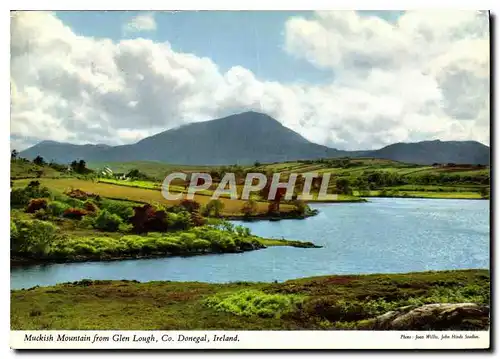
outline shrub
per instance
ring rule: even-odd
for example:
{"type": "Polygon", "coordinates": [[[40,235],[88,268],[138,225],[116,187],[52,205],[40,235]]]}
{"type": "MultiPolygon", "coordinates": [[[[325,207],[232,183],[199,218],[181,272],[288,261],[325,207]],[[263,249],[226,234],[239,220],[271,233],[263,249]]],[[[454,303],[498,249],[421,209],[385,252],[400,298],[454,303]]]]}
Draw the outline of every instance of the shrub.
{"type": "Polygon", "coordinates": [[[251,230],[247,227],[242,226],[238,225],[240,226],[235,226],[234,230],[238,236],[247,237],[251,236],[251,230]]]}
{"type": "Polygon", "coordinates": [[[129,232],[133,229],[133,225],[131,224],[121,223],[118,228],[119,233],[120,232],[124,232],[125,233],[129,232]]]}
{"type": "Polygon", "coordinates": [[[18,233],[17,231],[17,227],[14,221],[11,220],[10,223],[10,235],[11,239],[13,237],[17,237],[18,233]]]}
{"type": "Polygon", "coordinates": [[[180,202],[180,206],[184,207],[185,210],[191,213],[198,211],[199,211],[200,207],[200,204],[197,202],[193,200],[184,199],[184,200],[180,202]]]}
{"type": "Polygon", "coordinates": [[[10,196],[10,200],[11,206],[24,206],[28,203],[30,199],[28,195],[24,189],[21,189],[17,188],[12,190],[10,196]]]}
{"type": "Polygon", "coordinates": [[[70,197],[85,201],[89,197],[87,193],[86,192],[79,189],[71,189],[66,191],[65,190],[65,194],[70,197]]]}
{"type": "Polygon", "coordinates": [[[207,306],[213,308],[218,311],[230,313],[241,316],[249,316],[272,317],[278,318],[283,314],[292,311],[298,303],[302,301],[302,297],[295,295],[269,294],[256,290],[243,290],[224,296],[218,295],[207,298],[203,303],[207,306]]]}
{"type": "Polygon", "coordinates": [[[122,220],[126,221],[130,220],[134,213],[134,207],[130,204],[125,202],[109,200],[102,200],[100,208],[106,210],[111,213],[118,215],[122,220]]]}
{"type": "Polygon", "coordinates": [[[96,204],[89,200],[87,200],[83,205],[83,207],[86,211],[90,213],[94,213],[98,211],[98,208],[96,204]]]}
{"type": "Polygon", "coordinates": [[[36,220],[19,220],[15,221],[16,230],[11,237],[11,251],[15,253],[25,253],[34,256],[41,256],[46,254],[49,252],[50,244],[57,238],[58,228],[51,223],[35,219],[36,220]]]}
{"type": "Polygon", "coordinates": [[[191,215],[191,223],[195,226],[201,226],[205,225],[207,221],[206,220],[204,217],[197,212],[192,212],[191,215]]]}
{"type": "Polygon", "coordinates": [[[168,212],[171,213],[176,213],[187,212],[185,208],[182,206],[178,204],[170,207],[168,207],[168,212]]]}
{"type": "Polygon", "coordinates": [[[11,202],[11,206],[24,206],[28,204],[31,199],[40,198],[48,198],[51,194],[47,187],[41,187],[39,181],[32,181],[24,188],[17,188],[11,191],[11,196],[10,200],[11,202]]]}
{"type": "Polygon", "coordinates": [[[94,225],[96,217],[91,215],[85,215],[81,220],[79,224],[80,229],[81,228],[88,229],[94,228],[94,225]]]}
{"type": "Polygon", "coordinates": [[[352,192],[351,188],[350,187],[350,182],[348,178],[340,178],[336,180],[336,189],[337,193],[342,194],[351,194],[352,192]]]}
{"type": "Polygon", "coordinates": [[[295,200],[293,203],[293,204],[295,208],[295,212],[296,212],[301,215],[303,215],[307,213],[309,209],[307,205],[301,200],[295,200]]]}
{"type": "Polygon", "coordinates": [[[94,228],[104,231],[114,232],[118,231],[119,227],[123,222],[121,218],[117,215],[109,212],[106,210],[102,210],[95,219],[94,224],[94,228]]]}
{"type": "Polygon", "coordinates": [[[84,210],[79,208],[69,208],[64,211],[63,216],[70,219],[81,220],[83,216],[84,216],[88,214],[87,211],[84,210]]]}
{"type": "Polygon", "coordinates": [[[134,207],[134,215],[130,218],[130,222],[133,224],[133,228],[134,232],[139,233],[145,233],[151,231],[166,231],[168,226],[167,213],[163,210],[158,210],[150,204],[147,204],[141,207],[134,207]]]}
{"type": "Polygon", "coordinates": [[[224,203],[217,199],[212,199],[214,200],[209,201],[205,207],[203,213],[206,216],[210,216],[213,214],[214,217],[220,217],[222,211],[224,207],[224,203]]]}
{"type": "Polygon", "coordinates": [[[183,209],[183,210],[176,213],[168,212],[167,213],[167,226],[169,229],[176,230],[184,230],[189,228],[193,226],[193,224],[191,218],[191,214],[183,209]]]}
{"type": "Polygon", "coordinates": [[[197,252],[201,251],[203,252],[209,250],[210,250],[211,244],[209,241],[202,239],[196,239],[192,242],[191,246],[193,250],[197,252]]]}
{"type": "Polygon", "coordinates": [[[30,200],[30,201],[25,211],[25,212],[30,213],[34,213],[39,210],[42,209],[46,209],[47,207],[47,200],[43,198],[37,198],[39,199],[34,199],[30,200]]]}
{"type": "Polygon", "coordinates": [[[387,197],[389,194],[387,190],[384,189],[380,191],[378,196],[381,197],[387,197]]]}
{"type": "Polygon", "coordinates": [[[58,217],[62,216],[65,210],[69,208],[70,207],[66,204],[62,202],[57,201],[53,201],[49,203],[47,207],[48,212],[53,216],[58,217]]]}
{"type": "Polygon", "coordinates": [[[490,191],[486,188],[483,187],[479,192],[482,198],[489,199],[490,197],[490,191]]]}
{"type": "Polygon", "coordinates": [[[303,311],[309,316],[318,316],[331,322],[344,321],[355,321],[364,319],[371,316],[370,311],[360,303],[353,301],[347,302],[343,300],[338,300],[338,298],[326,296],[309,300],[304,305],[303,311]]]}
{"type": "Polygon", "coordinates": [[[70,207],[75,208],[83,208],[84,202],[75,198],[72,198],[65,195],[58,195],[53,197],[54,200],[64,203],[70,207]]]}
{"type": "Polygon", "coordinates": [[[43,220],[47,220],[50,219],[50,212],[49,212],[45,209],[40,209],[34,213],[34,217],[37,219],[43,220]]]}
{"type": "Polygon", "coordinates": [[[257,211],[257,204],[255,200],[249,199],[251,200],[246,201],[243,206],[242,211],[243,212],[245,216],[249,216],[254,215],[257,211]]]}

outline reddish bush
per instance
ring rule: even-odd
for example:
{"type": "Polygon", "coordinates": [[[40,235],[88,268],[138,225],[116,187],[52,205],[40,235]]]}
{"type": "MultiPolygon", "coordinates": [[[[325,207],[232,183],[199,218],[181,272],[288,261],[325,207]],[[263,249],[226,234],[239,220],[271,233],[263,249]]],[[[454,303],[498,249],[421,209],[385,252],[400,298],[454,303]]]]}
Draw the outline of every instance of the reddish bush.
{"type": "Polygon", "coordinates": [[[200,213],[195,211],[196,212],[191,213],[191,220],[194,226],[200,226],[205,225],[207,221],[200,213]]]}
{"type": "Polygon", "coordinates": [[[84,216],[88,214],[88,213],[86,210],[78,208],[69,208],[65,210],[63,214],[63,217],[71,219],[79,220],[84,216]]]}
{"type": "Polygon", "coordinates": [[[34,213],[37,211],[41,209],[46,209],[47,207],[47,200],[42,198],[37,198],[39,199],[31,199],[25,211],[28,213],[34,213]]]}
{"type": "Polygon", "coordinates": [[[83,191],[79,189],[73,189],[65,191],[65,193],[67,196],[81,200],[86,200],[89,198],[94,198],[97,200],[101,199],[100,198],[99,195],[92,193],[83,191]]]}
{"type": "Polygon", "coordinates": [[[167,216],[165,211],[161,210],[157,210],[152,206],[146,203],[143,207],[134,207],[134,215],[129,219],[133,226],[133,231],[137,233],[144,233],[152,231],[157,231],[162,232],[167,230],[167,216]]]}
{"type": "Polygon", "coordinates": [[[95,213],[98,209],[98,207],[93,203],[89,201],[86,201],[84,204],[84,208],[87,212],[91,213],[95,213]]]}
{"type": "Polygon", "coordinates": [[[194,212],[199,211],[200,207],[200,204],[197,202],[193,200],[190,200],[186,199],[180,202],[180,206],[184,207],[186,211],[191,212],[191,213],[194,212]]]}
{"type": "Polygon", "coordinates": [[[269,202],[268,209],[268,213],[272,214],[274,213],[278,213],[279,211],[279,202],[269,202]]]}

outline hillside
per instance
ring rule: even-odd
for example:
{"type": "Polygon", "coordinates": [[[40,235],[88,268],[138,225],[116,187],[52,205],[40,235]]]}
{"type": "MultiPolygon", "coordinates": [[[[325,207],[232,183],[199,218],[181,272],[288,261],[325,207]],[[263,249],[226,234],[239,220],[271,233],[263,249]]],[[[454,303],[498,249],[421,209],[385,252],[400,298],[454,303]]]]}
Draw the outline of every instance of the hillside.
{"type": "Polygon", "coordinates": [[[154,282],[140,283],[136,281],[82,280],[78,282],[60,284],[50,287],[36,287],[29,290],[11,290],[11,325],[13,330],[145,330],[150,329],[159,330],[301,330],[367,329],[432,330],[487,330],[489,326],[488,314],[490,275],[487,270],[458,270],[400,274],[338,275],[304,278],[278,283],[259,283],[239,282],[223,284],[192,282],[154,282]],[[448,316],[426,316],[427,320],[403,322],[400,327],[381,326],[380,316],[392,311],[415,309],[437,301],[447,303],[478,303],[469,311],[448,309],[454,306],[445,304],[448,316]]]}
{"type": "Polygon", "coordinates": [[[423,164],[441,163],[474,164],[489,164],[489,147],[475,141],[444,141],[437,140],[433,141],[424,141],[416,143],[398,143],[387,146],[379,150],[371,151],[369,157],[388,159],[410,163],[423,164]]]}
{"type": "Polygon", "coordinates": [[[30,162],[26,161],[10,161],[10,175],[11,179],[34,178],[44,177],[51,178],[56,178],[66,176],[67,174],[51,167],[48,165],[44,165],[40,166],[30,162]]]}
{"type": "Polygon", "coordinates": [[[313,143],[269,116],[255,112],[245,112],[214,120],[190,124],[156,134],[134,144],[119,146],[95,145],[78,145],[48,141],[44,141],[21,152],[21,156],[30,159],[40,155],[48,161],[67,163],[77,159],[83,159],[88,162],[114,162],[153,161],[189,165],[203,165],[252,164],[256,161],[267,163],[324,158],[347,157],[373,157],[421,164],[444,163],[458,163],[489,164],[489,147],[473,141],[460,142],[430,141],[415,143],[398,143],[373,151],[343,151],[313,143]]]}

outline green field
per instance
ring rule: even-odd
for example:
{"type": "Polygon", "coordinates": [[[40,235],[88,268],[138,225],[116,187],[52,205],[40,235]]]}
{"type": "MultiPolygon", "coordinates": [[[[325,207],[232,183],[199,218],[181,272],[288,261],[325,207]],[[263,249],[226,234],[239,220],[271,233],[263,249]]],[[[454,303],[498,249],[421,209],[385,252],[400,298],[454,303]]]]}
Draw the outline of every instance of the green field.
{"type": "Polygon", "coordinates": [[[413,198],[456,199],[483,199],[479,192],[459,191],[452,191],[448,192],[444,191],[418,191],[406,190],[394,192],[389,191],[385,192],[378,190],[373,190],[369,191],[354,191],[353,193],[354,195],[368,198],[369,197],[382,197],[405,198],[413,198]]]}
{"type": "Polygon", "coordinates": [[[64,177],[68,175],[52,168],[47,165],[41,165],[43,166],[36,165],[30,162],[16,161],[10,161],[10,175],[11,179],[22,178],[52,177],[57,178],[64,177]]]}
{"type": "MultiPolygon", "coordinates": [[[[213,284],[193,282],[155,282],[141,283],[134,281],[95,281],[85,280],[53,286],[11,291],[11,330],[228,330],[373,329],[375,317],[400,307],[421,305],[429,303],[474,303],[490,305],[490,276],[488,270],[461,270],[457,271],[427,272],[402,274],[388,274],[328,276],[299,279],[278,283],[247,283],[213,284]]],[[[488,329],[488,322],[470,322],[456,329],[488,329]]],[[[452,321],[446,324],[446,329],[454,329],[452,321]]],[[[414,329],[409,322],[408,330],[414,329]]]]}
{"type": "MultiPolygon", "coordinates": [[[[249,172],[259,172],[269,174],[280,172],[285,180],[290,173],[302,174],[315,172],[321,175],[331,174],[329,192],[336,192],[335,181],[340,178],[345,178],[351,181],[352,195],[358,195],[360,188],[357,182],[364,176],[374,173],[391,176],[397,176],[397,181],[407,183],[391,184],[371,184],[377,188],[370,188],[371,197],[377,195],[382,191],[397,192],[391,195],[397,197],[478,199],[489,198],[481,192],[489,189],[489,168],[478,166],[456,165],[450,166],[446,165],[424,166],[388,160],[368,158],[354,158],[352,159],[329,159],[313,161],[293,161],[281,163],[261,164],[250,166],[179,166],[167,164],[144,162],[135,162],[119,164],[111,163],[109,167],[125,172],[134,168],[139,170],[147,175],[157,179],[157,182],[131,183],[114,183],[147,188],[160,188],[161,180],[169,173],[178,171],[187,172],[239,172],[243,174],[249,172]]],[[[350,198],[342,197],[348,201],[356,201],[352,196],[350,198]]],[[[211,195],[212,191],[205,191],[201,194],[211,195]]],[[[173,186],[172,191],[183,189],[173,186]]]]}
{"type": "Polygon", "coordinates": [[[136,161],[134,162],[92,162],[88,163],[87,167],[93,170],[101,170],[105,167],[110,168],[115,173],[121,173],[125,174],[134,169],[138,169],[142,172],[158,180],[163,180],[168,173],[175,171],[180,171],[188,173],[192,172],[205,171],[211,167],[207,166],[195,166],[183,165],[167,164],[159,162],[145,161],[136,161]]]}

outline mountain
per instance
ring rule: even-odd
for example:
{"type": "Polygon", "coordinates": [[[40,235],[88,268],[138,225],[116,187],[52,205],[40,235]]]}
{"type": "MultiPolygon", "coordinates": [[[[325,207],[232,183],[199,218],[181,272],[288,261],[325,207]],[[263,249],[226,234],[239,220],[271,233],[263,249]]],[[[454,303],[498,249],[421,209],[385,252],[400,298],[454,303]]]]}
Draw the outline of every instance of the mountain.
{"type": "Polygon", "coordinates": [[[343,151],[310,142],[268,115],[255,112],[246,112],[214,120],[189,124],[148,137],[134,144],[119,146],[95,145],[78,145],[48,141],[44,141],[21,152],[19,156],[31,159],[39,155],[48,161],[67,163],[77,159],[83,159],[89,162],[104,162],[157,161],[176,164],[209,165],[242,164],[251,164],[257,161],[264,163],[281,162],[301,159],[305,160],[329,157],[376,157],[416,163],[429,164],[436,162],[472,163],[484,164],[489,163],[489,148],[477,142],[453,142],[431,141],[415,143],[399,143],[373,151],[343,151]]]}

